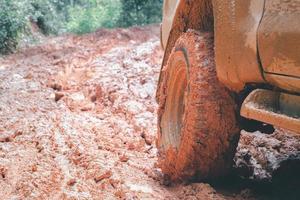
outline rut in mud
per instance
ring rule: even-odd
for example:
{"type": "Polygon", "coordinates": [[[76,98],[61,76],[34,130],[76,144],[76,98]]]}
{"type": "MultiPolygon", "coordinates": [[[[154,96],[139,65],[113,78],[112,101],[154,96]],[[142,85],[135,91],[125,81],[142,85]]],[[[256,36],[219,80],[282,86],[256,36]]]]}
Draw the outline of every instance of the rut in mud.
{"type": "MultiPolygon", "coordinates": [[[[163,53],[162,53],[158,36],[158,25],[141,28],[106,30],[100,30],[94,33],[83,36],[64,36],[46,39],[45,44],[25,49],[16,54],[1,58],[0,63],[0,191],[1,199],[157,199],[177,199],[189,195],[190,187],[180,190],[164,187],[161,173],[155,164],[157,151],[155,146],[156,128],[156,112],[155,91],[163,53]]],[[[193,187],[203,191],[197,196],[214,197],[218,196],[209,185],[201,184],[193,187]]]]}
{"type": "Polygon", "coordinates": [[[0,77],[1,81],[0,86],[1,93],[0,100],[0,168],[1,172],[0,183],[1,190],[0,195],[5,199],[15,198],[42,199],[113,199],[117,197],[136,198],[164,198],[168,193],[159,184],[154,165],[156,161],[156,150],[154,146],[154,139],[156,132],[156,104],[154,98],[155,87],[159,70],[159,64],[162,54],[157,36],[157,27],[151,27],[144,29],[107,31],[103,30],[82,37],[66,36],[51,39],[45,44],[24,51],[1,60],[0,77]]]}
{"type": "Polygon", "coordinates": [[[199,183],[167,187],[160,169],[156,166],[157,154],[155,143],[157,128],[155,93],[163,54],[159,40],[159,27],[155,25],[128,29],[100,30],[94,33],[81,36],[68,35],[54,38],[46,38],[43,44],[25,49],[15,54],[0,58],[0,199],[256,199],[249,190],[239,186],[237,190],[218,193],[208,184],[199,183]]]}

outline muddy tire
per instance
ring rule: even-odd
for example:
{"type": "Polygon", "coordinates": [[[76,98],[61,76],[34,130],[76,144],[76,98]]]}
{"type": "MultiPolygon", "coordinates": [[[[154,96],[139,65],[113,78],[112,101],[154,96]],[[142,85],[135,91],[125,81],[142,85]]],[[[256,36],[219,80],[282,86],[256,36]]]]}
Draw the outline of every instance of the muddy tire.
{"type": "Polygon", "coordinates": [[[234,100],[227,89],[217,80],[214,58],[213,33],[199,33],[195,31],[189,31],[181,36],[177,41],[169,58],[167,64],[163,69],[162,82],[159,91],[158,134],[157,144],[159,152],[159,165],[166,176],[173,181],[195,178],[200,179],[213,179],[225,175],[231,168],[235,151],[239,136],[239,130],[236,117],[236,106],[234,100]]]}

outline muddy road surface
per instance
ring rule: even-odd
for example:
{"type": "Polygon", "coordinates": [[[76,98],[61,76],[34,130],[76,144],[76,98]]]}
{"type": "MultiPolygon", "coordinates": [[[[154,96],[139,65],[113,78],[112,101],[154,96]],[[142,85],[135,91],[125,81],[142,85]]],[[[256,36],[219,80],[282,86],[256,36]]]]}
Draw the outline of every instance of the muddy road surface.
{"type": "MultiPolygon", "coordinates": [[[[156,133],[156,104],[154,96],[162,57],[157,26],[144,28],[120,29],[110,31],[104,30],[83,36],[65,36],[47,39],[44,44],[26,49],[16,54],[1,58],[0,64],[0,193],[1,199],[158,199],[176,199],[177,195],[173,190],[162,185],[160,170],[155,167],[156,159],[155,137],[156,133]]],[[[203,190],[207,191],[207,195],[212,195],[210,187],[203,185],[203,190]]]]}
{"type": "Polygon", "coordinates": [[[236,192],[225,192],[219,193],[208,184],[198,183],[186,185],[182,184],[175,186],[165,186],[160,169],[156,167],[157,151],[155,146],[156,128],[156,115],[157,105],[155,101],[155,92],[163,53],[160,47],[158,26],[149,26],[142,28],[103,30],[82,36],[73,36],[69,35],[47,39],[43,44],[21,50],[18,53],[0,58],[0,199],[148,199],[255,199],[247,189],[236,192]]]}

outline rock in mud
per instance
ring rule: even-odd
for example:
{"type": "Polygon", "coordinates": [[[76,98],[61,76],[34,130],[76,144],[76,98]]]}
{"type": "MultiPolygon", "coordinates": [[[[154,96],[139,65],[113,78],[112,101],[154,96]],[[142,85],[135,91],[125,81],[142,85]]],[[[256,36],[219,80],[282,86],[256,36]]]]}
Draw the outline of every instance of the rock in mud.
{"type": "Polygon", "coordinates": [[[76,181],[75,179],[70,179],[67,183],[68,186],[72,186],[75,185],[76,181]]]}
{"type": "Polygon", "coordinates": [[[119,161],[123,162],[127,162],[129,159],[129,157],[124,154],[118,158],[121,160],[119,161]]]}
{"type": "Polygon", "coordinates": [[[216,192],[209,184],[197,183],[196,184],[192,184],[183,188],[178,195],[179,199],[188,200],[225,200],[225,197],[224,197],[216,192]]]}
{"type": "Polygon", "coordinates": [[[147,135],[146,135],[144,131],[143,133],[142,131],[141,136],[145,141],[145,143],[149,146],[151,146],[153,142],[152,139],[153,138],[151,138],[147,135]]]}
{"type": "Polygon", "coordinates": [[[60,100],[60,99],[64,97],[64,94],[60,92],[56,92],[55,95],[55,100],[56,102],[60,100]]]}
{"type": "Polygon", "coordinates": [[[50,83],[49,86],[50,87],[55,90],[57,91],[61,91],[62,89],[62,85],[61,85],[57,83],[50,83]]]}
{"type": "Polygon", "coordinates": [[[235,163],[235,167],[238,171],[239,175],[243,177],[258,180],[272,180],[278,176],[283,176],[287,177],[294,173],[290,170],[298,171],[297,168],[299,169],[300,165],[300,135],[295,133],[290,132],[285,130],[276,129],[274,133],[269,135],[258,132],[251,133],[244,131],[241,132],[241,136],[237,150],[237,152],[234,159],[235,163]]]}
{"type": "Polygon", "coordinates": [[[1,179],[5,179],[6,177],[7,172],[7,168],[3,167],[5,166],[0,166],[0,177],[1,179]]]}
{"type": "Polygon", "coordinates": [[[96,183],[97,183],[105,179],[107,179],[111,177],[113,175],[111,170],[106,171],[105,173],[95,177],[94,179],[96,183]]]}

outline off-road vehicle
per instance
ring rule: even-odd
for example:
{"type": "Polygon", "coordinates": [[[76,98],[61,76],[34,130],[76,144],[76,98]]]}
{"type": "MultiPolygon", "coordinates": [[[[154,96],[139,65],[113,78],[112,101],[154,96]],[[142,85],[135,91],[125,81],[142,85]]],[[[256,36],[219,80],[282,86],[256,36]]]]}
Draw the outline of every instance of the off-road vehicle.
{"type": "Polygon", "coordinates": [[[210,179],[225,175],[232,166],[233,158],[240,134],[240,130],[248,126],[253,129],[270,125],[300,132],[300,0],[164,0],[163,15],[161,30],[161,43],[165,51],[157,91],[157,100],[159,104],[158,117],[158,135],[157,144],[159,152],[159,162],[163,172],[172,180],[186,179],[192,177],[203,179],[210,179]]]}

